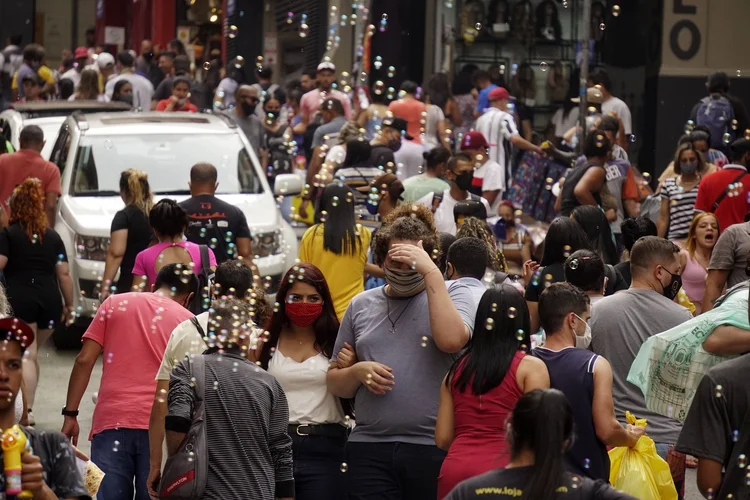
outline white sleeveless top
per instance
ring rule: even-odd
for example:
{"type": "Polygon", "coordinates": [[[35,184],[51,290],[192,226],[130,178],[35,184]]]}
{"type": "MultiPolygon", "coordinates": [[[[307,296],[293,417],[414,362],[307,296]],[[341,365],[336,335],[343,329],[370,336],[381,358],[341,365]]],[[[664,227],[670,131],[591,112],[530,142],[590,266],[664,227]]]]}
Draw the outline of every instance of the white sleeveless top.
{"type": "Polygon", "coordinates": [[[339,400],[327,390],[326,379],[329,364],[329,360],[321,353],[300,363],[283,355],[277,348],[269,361],[268,372],[276,378],[285,392],[289,408],[289,424],[305,424],[344,423],[345,417],[344,412],[339,400]]]}

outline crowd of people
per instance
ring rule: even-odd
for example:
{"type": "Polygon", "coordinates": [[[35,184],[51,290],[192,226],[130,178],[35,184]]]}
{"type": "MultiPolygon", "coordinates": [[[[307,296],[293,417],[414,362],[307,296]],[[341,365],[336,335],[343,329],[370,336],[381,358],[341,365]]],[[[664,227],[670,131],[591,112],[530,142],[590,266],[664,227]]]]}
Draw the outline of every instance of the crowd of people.
{"type": "MultiPolygon", "coordinates": [[[[484,70],[463,67],[450,85],[447,74],[435,73],[423,87],[405,80],[396,99],[387,99],[381,82],[350,99],[328,59],[314,72],[281,88],[266,66],[256,66],[251,85],[240,61],[231,62],[206,101],[196,103],[195,80],[178,44],[156,57],[147,43],[139,56],[76,49],[74,66],[50,84],[42,79],[44,54],[39,46],[26,46],[13,90],[22,98],[116,99],[143,110],[182,111],[219,107],[237,121],[271,181],[304,165],[307,185],[300,200],[285,199],[279,206],[287,219],[310,222],[300,242],[297,264],[285,273],[273,299],[255,264],[251,230],[241,211],[216,197],[217,168],[205,162],[192,166],[189,200],[153,199],[147,175],[135,166],[120,173],[120,193],[125,207],[114,216],[97,311],[86,331],[70,377],[61,434],[25,428],[35,447],[24,463],[24,487],[40,498],[84,498],[88,496],[74,462],[80,404],[98,359],[104,361],[91,430],[91,462],[104,472],[97,498],[191,498],[460,500],[487,497],[632,499],[610,486],[609,448],[635,447],[645,433],[669,466],[677,497],[684,496],[686,467],[697,467],[697,486],[707,498],[748,498],[744,449],[750,443],[748,389],[743,379],[750,349],[750,327],[721,321],[694,347],[723,361],[706,371],[686,416],[657,411],[628,377],[644,341],[719,309],[737,306],[719,297],[738,292],[747,310],[750,239],[747,170],[750,165],[750,133],[742,105],[730,95],[726,74],[711,74],[707,97],[695,106],[671,163],[653,189],[627,157],[632,118],[626,104],[612,95],[610,77],[599,67],[590,73],[586,130],[579,129],[573,106],[565,105],[542,137],[526,126],[524,107],[484,70]],[[733,109],[721,134],[711,109],[733,109]],[[626,411],[648,421],[647,427],[626,424],[626,411]],[[549,213],[539,217],[538,201],[550,196],[549,213]],[[74,84],[69,98],[62,94],[66,79],[74,84]],[[224,223],[204,225],[208,212],[224,223]]],[[[7,341],[0,353],[0,413],[4,430],[16,422],[32,425],[40,365],[37,353],[58,322],[76,317],[67,252],[54,226],[60,171],[40,156],[45,137],[34,125],[22,129],[19,152],[0,155],[0,265],[5,281],[0,324],[7,341]]]]}

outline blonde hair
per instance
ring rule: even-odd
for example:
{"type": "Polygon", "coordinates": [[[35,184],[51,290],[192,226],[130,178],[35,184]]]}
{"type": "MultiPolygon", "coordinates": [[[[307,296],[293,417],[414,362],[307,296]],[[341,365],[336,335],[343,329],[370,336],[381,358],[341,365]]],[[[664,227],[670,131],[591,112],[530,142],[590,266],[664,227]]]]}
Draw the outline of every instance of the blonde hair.
{"type": "Polygon", "coordinates": [[[126,204],[135,206],[147,216],[148,216],[153,206],[153,199],[148,181],[148,177],[145,172],[135,169],[127,169],[121,173],[120,184],[120,191],[125,193],[126,204]]]}
{"type": "Polygon", "coordinates": [[[339,132],[338,140],[338,144],[344,145],[350,140],[354,140],[360,138],[362,135],[358,123],[354,121],[347,121],[342,127],[339,132]]]}
{"type": "Polygon", "coordinates": [[[717,228],[720,230],[718,218],[714,214],[710,212],[704,212],[700,213],[697,213],[692,220],[689,228],[685,248],[688,252],[691,259],[694,258],[694,254],[696,249],[696,242],[695,238],[698,225],[702,219],[709,216],[714,218],[716,222],[717,228]]]}

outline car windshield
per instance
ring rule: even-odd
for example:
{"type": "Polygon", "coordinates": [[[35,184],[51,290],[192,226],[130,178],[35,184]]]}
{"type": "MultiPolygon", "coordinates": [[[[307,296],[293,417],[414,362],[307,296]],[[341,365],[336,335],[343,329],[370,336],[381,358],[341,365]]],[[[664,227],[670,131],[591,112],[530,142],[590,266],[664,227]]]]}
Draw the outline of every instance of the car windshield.
{"type": "Polygon", "coordinates": [[[189,194],[188,185],[191,167],[200,162],[212,163],[218,170],[218,194],[252,193],[263,193],[263,186],[246,150],[238,135],[234,134],[179,135],[169,134],[144,136],[132,135],[108,136],[84,136],[81,141],[76,160],[71,192],[77,196],[119,195],[120,172],[130,168],[136,168],[147,173],[152,192],[156,194],[189,194]]]}

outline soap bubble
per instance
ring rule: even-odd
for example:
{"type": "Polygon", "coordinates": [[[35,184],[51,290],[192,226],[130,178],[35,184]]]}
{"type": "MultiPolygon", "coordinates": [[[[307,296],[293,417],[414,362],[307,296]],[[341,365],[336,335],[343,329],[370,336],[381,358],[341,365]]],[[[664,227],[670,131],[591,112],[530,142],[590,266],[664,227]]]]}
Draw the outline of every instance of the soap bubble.
{"type": "Polygon", "coordinates": [[[603,31],[607,28],[606,27],[605,23],[600,23],[599,28],[602,32],[603,31]]]}
{"type": "Polygon", "coordinates": [[[548,63],[543,61],[539,65],[542,72],[546,72],[548,68],[548,63]]]}
{"type": "Polygon", "coordinates": [[[348,468],[348,466],[346,462],[342,462],[340,466],[340,471],[343,473],[347,472],[348,468]]]}
{"type": "Polygon", "coordinates": [[[619,5],[614,5],[612,8],[612,13],[613,17],[617,17],[620,15],[621,11],[621,9],[619,5]]]}
{"type": "Polygon", "coordinates": [[[474,26],[477,31],[480,31],[482,28],[482,24],[480,23],[476,23],[475,26],[474,26]]]}
{"type": "Polygon", "coordinates": [[[203,64],[203,68],[206,72],[207,71],[211,69],[211,65],[208,61],[203,64]]]}

